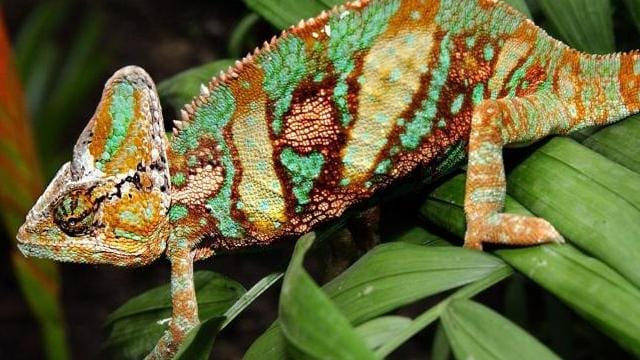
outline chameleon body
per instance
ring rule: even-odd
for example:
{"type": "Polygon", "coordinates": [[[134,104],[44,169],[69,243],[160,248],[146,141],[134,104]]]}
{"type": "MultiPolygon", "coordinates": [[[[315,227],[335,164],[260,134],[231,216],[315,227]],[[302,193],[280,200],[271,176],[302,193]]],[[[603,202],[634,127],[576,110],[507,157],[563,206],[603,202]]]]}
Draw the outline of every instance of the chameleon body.
{"type": "Polygon", "coordinates": [[[280,238],[305,233],[423,166],[435,173],[445,172],[469,159],[465,205],[468,227],[464,245],[480,249],[483,242],[524,245],[563,240],[553,227],[542,219],[501,213],[505,195],[505,179],[501,151],[506,144],[533,141],[550,134],[563,134],[585,127],[613,122],[639,110],[640,59],[636,53],[595,56],[580,53],[555,40],[516,11],[496,0],[370,0],[349,3],[292,27],[212,81],[182,111],[169,142],[165,137],[160,107],[152,80],[140,67],[122,68],[107,83],[99,107],[78,141],[71,162],[65,165],[33,208],[18,236],[24,254],[68,261],[134,266],[149,263],[165,252],[171,261],[173,314],[169,328],[149,357],[170,358],[187,332],[199,322],[192,277],[193,261],[208,257],[220,249],[236,249],[252,245],[266,245],[280,238]]]}

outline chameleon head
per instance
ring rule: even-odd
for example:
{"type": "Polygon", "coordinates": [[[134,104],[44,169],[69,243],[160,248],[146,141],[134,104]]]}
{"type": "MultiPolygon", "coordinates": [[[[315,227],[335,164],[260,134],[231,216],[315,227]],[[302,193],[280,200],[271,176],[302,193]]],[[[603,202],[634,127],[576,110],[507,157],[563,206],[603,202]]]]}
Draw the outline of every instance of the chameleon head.
{"type": "Polygon", "coordinates": [[[17,236],[20,250],[26,255],[65,261],[93,263],[105,263],[124,266],[141,265],[151,262],[163,253],[169,230],[167,215],[170,204],[169,172],[166,154],[166,141],[159,102],[154,84],[144,70],[130,66],[117,71],[106,85],[96,112],[84,130],[75,146],[72,161],[64,164],[38,201],[30,211],[17,236]]]}

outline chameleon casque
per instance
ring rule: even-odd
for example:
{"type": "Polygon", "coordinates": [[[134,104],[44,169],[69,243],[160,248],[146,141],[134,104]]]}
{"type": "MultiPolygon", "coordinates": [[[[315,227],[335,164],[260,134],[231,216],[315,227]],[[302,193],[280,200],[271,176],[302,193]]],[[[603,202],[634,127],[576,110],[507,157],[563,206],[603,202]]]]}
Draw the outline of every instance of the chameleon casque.
{"type": "Polygon", "coordinates": [[[611,123],[640,110],[640,57],[637,52],[601,56],[580,53],[553,39],[515,10],[497,0],[364,0],[352,2],[294,26],[210,82],[182,111],[169,141],[165,134],[160,105],[152,79],[140,67],[123,67],[107,82],[99,106],[74,148],[72,161],[64,165],[25,219],[17,237],[23,254],[66,261],[134,266],[148,264],[165,253],[171,262],[173,315],[168,329],[149,358],[170,358],[188,331],[199,322],[192,276],[193,262],[213,255],[216,251],[268,244],[279,238],[306,233],[319,224],[339,216],[348,208],[423,166],[440,173],[468,161],[465,207],[468,226],[464,245],[481,250],[482,242],[525,245],[564,240],[544,219],[502,213],[506,184],[501,150],[506,144],[531,142],[550,134],[564,134],[588,126],[611,123]]]}

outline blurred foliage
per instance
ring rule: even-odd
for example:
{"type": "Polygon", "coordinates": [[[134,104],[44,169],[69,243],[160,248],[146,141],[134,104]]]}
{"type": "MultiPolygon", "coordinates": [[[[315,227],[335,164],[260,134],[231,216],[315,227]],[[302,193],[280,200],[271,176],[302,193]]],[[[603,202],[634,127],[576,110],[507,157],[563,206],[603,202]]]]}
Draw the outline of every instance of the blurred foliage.
{"type": "MultiPolygon", "coordinates": [[[[73,6],[72,1],[47,1],[36,6],[18,30],[12,50],[3,25],[0,23],[0,136],[0,173],[3,179],[3,185],[0,189],[0,212],[10,239],[15,240],[15,235],[27,212],[44,189],[43,179],[48,179],[59,166],[62,160],[67,158],[69,149],[60,147],[59,143],[71,122],[76,120],[78,111],[87,93],[98,86],[98,81],[105,69],[106,61],[98,49],[99,39],[103,29],[101,19],[97,12],[90,12],[84,15],[69,49],[63,52],[56,39],[65,22],[69,20],[73,6]]],[[[50,261],[25,258],[14,249],[11,256],[15,273],[25,298],[41,325],[46,357],[53,359],[64,359],[69,357],[61,309],[59,302],[60,282],[57,266],[50,261]]]]}

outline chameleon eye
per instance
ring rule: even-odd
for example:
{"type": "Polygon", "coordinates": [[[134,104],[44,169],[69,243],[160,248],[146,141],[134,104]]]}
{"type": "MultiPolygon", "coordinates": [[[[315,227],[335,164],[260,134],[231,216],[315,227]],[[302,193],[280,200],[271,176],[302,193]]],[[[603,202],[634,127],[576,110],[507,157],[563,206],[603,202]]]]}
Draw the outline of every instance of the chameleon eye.
{"type": "Polygon", "coordinates": [[[93,219],[93,204],[89,195],[82,190],[76,190],[65,195],[56,205],[53,213],[54,221],[68,236],[78,236],[87,234],[90,230],[93,219]]]}

